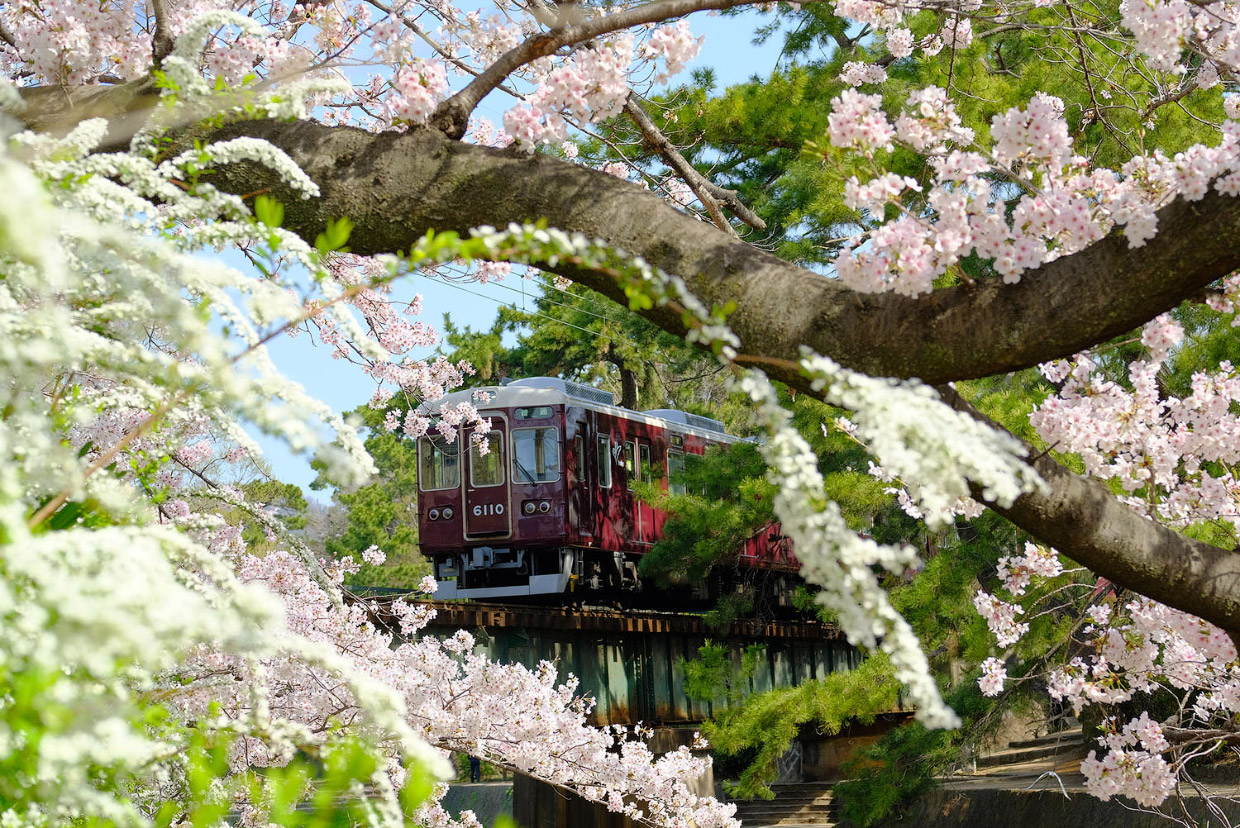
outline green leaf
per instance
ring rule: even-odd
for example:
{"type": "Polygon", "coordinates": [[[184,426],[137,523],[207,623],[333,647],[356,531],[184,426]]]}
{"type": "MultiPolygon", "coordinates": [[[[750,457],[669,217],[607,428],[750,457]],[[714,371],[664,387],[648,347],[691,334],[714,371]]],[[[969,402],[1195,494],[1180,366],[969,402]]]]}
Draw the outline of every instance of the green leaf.
{"type": "Polygon", "coordinates": [[[261,223],[270,228],[277,228],[281,226],[284,218],[284,209],[282,203],[272,197],[265,195],[261,195],[256,198],[254,206],[254,214],[261,223]]]}
{"type": "Polygon", "coordinates": [[[346,217],[342,217],[336,220],[328,220],[325,232],[318,234],[315,241],[315,247],[321,255],[337,251],[347,252],[346,245],[351,232],[355,225],[346,217]]]}

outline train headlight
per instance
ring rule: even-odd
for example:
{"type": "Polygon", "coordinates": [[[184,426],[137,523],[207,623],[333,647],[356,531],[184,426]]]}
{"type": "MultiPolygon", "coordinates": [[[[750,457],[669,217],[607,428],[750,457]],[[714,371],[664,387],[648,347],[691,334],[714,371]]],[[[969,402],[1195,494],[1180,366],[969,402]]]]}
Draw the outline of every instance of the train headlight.
{"type": "Polygon", "coordinates": [[[440,514],[440,510],[436,508],[432,509],[428,512],[428,516],[430,520],[437,520],[440,514]]]}
{"type": "Polygon", "coordinates": [[[535,503],[532,501],[526,501],[523,506],[523,510],[526,515],[530,515],[534,514],[535,510],[535,503]]]}
{"type": "Polygon", "coordinates": [[[451,507],[445,507],[442,511],[442,515],[443,519],[448,520],[452,518],[454,513],[451,507]]]}
{"type": "Polygon", "coordinates": [[[550,503],[547,501],[541,501],[538,506],[540,513],[546,513],[550,511],[550,503]]]}

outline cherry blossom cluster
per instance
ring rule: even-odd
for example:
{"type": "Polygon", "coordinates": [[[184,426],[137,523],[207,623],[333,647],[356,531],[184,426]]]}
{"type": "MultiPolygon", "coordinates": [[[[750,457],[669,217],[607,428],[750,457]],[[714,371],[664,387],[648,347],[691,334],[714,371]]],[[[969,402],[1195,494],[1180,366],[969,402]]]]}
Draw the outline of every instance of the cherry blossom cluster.
{"type": "MultiPolygon", "coordinates": [[[[990,149],[977,146],[972,131],[963,127],[950,99],[942,88],[931,87],[911,93],[895,123],[888,118],[881,95],[846,90],[833,100],[827,128],[831,146],[859,155],[874,171],[868,182],[853,176],[845,185],[847,203],[869,220],[867,231],[852,238],[834,264],[842,282],[865,293],[890,290],[914,296],[929,292],[936,281],[971,254],[990,261],[1006,282],[1019,281],[1022,273],[1089,245],[1120,226],[1132,247],[1142,246],[1157,230],[1156,210],[1178,196],[1199,201],[1212,186],[1225,195],[1240,191],[1240,123],[1226,121],[1219,146],[1194,145],[1170,159],[1159,152],[1137,156],[1115,171],[1093,168],[1075,154],[1060,100],[1044,93],[992,119],[990,149]],[[933,175],[927,185],[883,171],[877,158],[898,143],[928,156],[933,175]],[[1002,176],[1025,191],[1008,211],[1009,193],[992,182],[1002,176]],[[888,206],[897,207],[895,218],[881,222],[888,206]]],[[[858,67],[848,67],[844,79],[851,84],[867,77],[858,67]]]]}
{"type": "Polygon", "coordinates": [[[998,564],[997,575],[1009,593],[1014,596],[1022,596],[1034,577],[1053,578],[1064,572],[1056,550],[1026,541],[1023,555],[1019,557],[1011,556],[1001,557],[998,564]]]}
{"type": "MultiPolygon", "coordinates": [[[[320,644],[348,661],[351,670],[399,693],[409,723],[428,743],[447,750],[464,751],[576,791],[630,817],[664,825],[692,823],[713,828],[735,828],[734,807],[696,796],[689,787],[705,770],[710,760],[694,756],[687,747],[656,759],[643,742],[585,725],[592,703],[576,694],[576,679],[560,683],[557,669],[546,660],[533,669],[518,665],[500,665],[474,653],[474,638],[464,630],[443,639],[419,634],[435,615],[424,605],[397,600],[389,609],[400,638],[374,623],[378,607],[360,602],[342,604],[311,575],[300,556],[280,551],[259,557],[247,554],[238,561],[238,574],[244,582],[264,585],[284,601],[290,633],[320,644]]],[[[218,651],[203,648],[182,665],[176,703],[197,714],[209,704],[222,705],[225,716],[240,716],[252,707],[255,692],[263,696],[268,715],[313,733],[329,733],[329,724],[353,721],[352,728],[368,726],[357,717],[361,709],[348,684],[297,658],[266,658],[256,663],[234,659],[218,651]],[[206,679],[223,671],[242,680],[223,687],[206,679]]],[[[287,762],[280,744],[254,736],[239,743],[232,759],[237,769],[287,762]]],[[[356,564],[349,560],[321,563],[335,587],[356,564]]],[[[455,824],[432,802],[422,814],[425,824],[455,824]]],[[[400,764],[387,764],[393,786],[402,784],[400,764]]],[[[380,559],[380,550],[366,550],[371,563],[380,559]]],[[[461,824],[468,825],[473,815],[463,815],[461,824]]],[[[433,591],[435,584],[428,579],[423,586],[433,591]]]]}
{"type": "Polygon", "coordinates": [[[1018,641],[1029,629],[1028,623],[1016,621],[1016,617],[1024,613],[1024,609],[1019,604],[1009,603],[980,589],[974,596],[974,605],[980,615],[985,619],[990,630],[996,639],[996,643],[1001,647],[1007,647],[1018,641]]]}
{"type": "MultiPolygon", "coordinates": [[[[217,82],[236,89],[277,81],[288,94],[290,80],[335,78],[337,85],[290,94],[325,107],[317,116],[332,124],[354,124],[380,130],[424,123],[447,96],[547,25],[563,23],[556,15],[501,0],[490,10],[455,5],[444,0],[403,0],[390,6],[359,0],[306,3],[279,2],[238,6],[225,0],[163,0],[159,18],[149,4],[76,0],[23,0],[0,10],[8,41],[0,51],[6,74],[21,84],[103,84],[140,78],[154,68],[163,69],[178,94],[212,92],[217,82]],[[156,32],[166,42],[177,46],[156,68],[156,32]],[[362,82],[350,67],[384,67],[362,82]]],[[[683,20],[630,34],[618,33],[583,50],[546,57],[512,71],[515,84],[533,93],[511,91],[516,99],[504,118],[510,133],[493,137],[500,146],[516,137],[532,142],[564,138],[564,117],[592,123],[616,115],[628,94],[630,78],[641,84],[663,83],[695,58],[701,43],[683,20]]]]}
{"type": "Polygon", "coordinates": [[[629,94],[627,72],[634,58],[635,40],[632,35],[624,35],[577,52],[567,63],[551,70],[528,98],[529,106],[509,110],[504,117],[505,130],[515,139],[528,144],[561,142],[567,138],[565,114],[583,122],[601,121],[618,114],[629,94]]]}
{"type": "Polygon", "coordinates": [[[1132,799],[1140,806],[1151,807],[1161,805],[1177,788],[1177,778],[1171,766],[1156,751],[1118,747],[1112,747],[1101,759],[1097,758],[1096,751],[1091,750],[1080,766],[1087,790],[1102,801],[1121,795],[1132,799]]]}
{"type": "Polygon", "coordinates": [[[1062,387],[1033,411],[1031,422],[1048,445],[1079,455],[1091,476],[1118,482],[1130,507],[1177,528],[1204,521],[1222,520],[1240,529],[1240,486],[1229,469],[1237,460],[1237,438],[1240,433],[1240,420],[1233,411],[1233,404],[1240,399],[1240,377],[1228,362],[1222,362],[1216,371],[1195,373],[1188,397],[1165,396],[1156,378],[1171,348],[1183,338],[1182,328],[1166,315],[1148,323],[1141,338],[1149,348],[1149,357],[1129,365],[1129,387],[1107,378],[1089,355],[1043,367],[1044,373],[1062,387]]]}
{"type": "Polygon", "coordinates": [[[392,93],[383,100],[383,112],[385,119],[391,122],[403,121],[413,123],[424,123],[448,93],[448,81],[445,68],[440,62],[417,60],[400,69],[391,81],[392,93]]]}
{"type": "Polygon", "coordinates": [[[983,695],[990,697],[997,696],[1003,690],[1007,675],[1005,667],[999,659],[991,657],[984,660],[980,666],[982,674],[978,681],[979,687],[983,695]]]}
{"type": "Polygon", "coordinates": [[[695,59],[705,38],[693,36],[687,20],[682,20],[674,24],[657,27],[650,34],[640,51],[641,56],[651,60],[662,59],[666,70],[655,76],[655,82],[660,83],[677,74],[689,63],[695,59]]]}
{"type": "MultiPolygon", "coordinates": [[[[1178,727],[1230,728],[1240,716],[1240,679],[1234,642],[1221,630],[1190,615],[1141,597],[1118,604],[1107,599],[1108,592],[1095,589],[1087,599],[1101,601],[1085,608],[1082,631],[1085,652],[1052,669],[1044,676],[1050,698],[1070,705],[1078,714],[1086,705],[1110,705],[1129,701],[1139,694],[1174,692],[1182,699],[1181,713],[1171,718],[1178,727]]],[[[1091,751],[1081,768],[1088,792],[1102,799],[1125,795],[1144,807],[1158,807],[1174,792],[1182,765],[1171,742],[1165,737],[1163,727],[1145,712],[1125,722],[1109,717],[1098,740],[1104,752],[1091,751]]],[[[1064,572],[1053,550],[1027,545],[1023,557],[1001,559],[999,574],[1004,587],[1016,598],[1011,603],[979,590],[974,602],[1001,647],[1011,647],[1028,629],[1028,624],[1014,620],[1026,610],[1019,602],[1030,585],[1056,578],[1064,572]]],[[[1007,678],[1002,662],[993,657],[984,661],[978,684],[985,696],[999,695],[1007,678]]],[[[1189,740],[1201,753],[1217,750],[1220,744],[1206,733],[1198,740],[1189,740]]]]}
{"type": "Polygon", "coordinates": [[[876,64],[870,64],[858,61],[850,61],[845,63],[840,73],[840,79],[850,86],[854,87],[869,84],[877,84],[885,82],[888,76],[885,68],[876,64]]]}

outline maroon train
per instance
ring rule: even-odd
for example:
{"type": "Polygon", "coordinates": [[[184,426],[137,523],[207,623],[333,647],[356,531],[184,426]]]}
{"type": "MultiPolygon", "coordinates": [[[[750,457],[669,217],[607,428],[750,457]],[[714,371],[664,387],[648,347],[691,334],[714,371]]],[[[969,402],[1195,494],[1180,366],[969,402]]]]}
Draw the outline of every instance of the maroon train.
{"type": "MultiPolygon", "coordinates": [[[[418,441],[419,521],[421,552],[432,560],[440,587],[436,598],[509,599],[527,596],[599,595],[642,590],[636,563],[659,537],[665,514],[634,496],[632,481],[660,480],[664,488],[688,455],[700,455],[712,445],[738,442],[718,421],[675,410],[637,412],[617,407],[610,392],[554,378],[531,378],[496,387],[457,392],[436,403],[436,409],[468,400],[492,423],[486,455],[471,445],[466,432],[450,443],[434,432],[418,441]]],[[[764,570],[784,581],[799,568],[787,541],[773,525],[756,534],[738,554],[738,567],[764,570]]],[[[697,597],[712,598],[708,584],[694,585],[697,597]]]]}

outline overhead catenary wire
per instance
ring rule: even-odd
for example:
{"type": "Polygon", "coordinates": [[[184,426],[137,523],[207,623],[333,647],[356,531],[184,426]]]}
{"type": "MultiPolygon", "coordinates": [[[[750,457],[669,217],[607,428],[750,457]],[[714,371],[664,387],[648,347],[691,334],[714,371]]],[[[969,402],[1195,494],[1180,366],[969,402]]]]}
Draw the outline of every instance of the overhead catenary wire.
{"type": "MultiPolygon", "coordinates": [[[[616,324],[623,324],[622,320],[576,306],[562,302],[558,302],[544,295],[540,299],[551,304],[616,324]]],[[[549,289],[589,304],[597,309],[597,304],[586,297],[568,291],[551,284],[542,284],[544,290],[549,289]]],[[[484,283],[501,289],[521,294],[523,299],[522,312],[528,312],[524,308],[524,299],[529,296],[523,288],[519,290],[498,281],[493,281],[484,283]]],[[[441,278],[442,283],[456,285],[456,282],[441,278]]],[[[435,278],[437,277],[423,275],[427,278],[435,278]]]]}
{"type": "MultiPolygon", "coordinates": [[[[502,307],[507,307],[527,315],[583,332],[604,340],[616,343],[623,343],[635,348],[643,347],[639,342],[627,337],[617,336],[594,331],[536,311],[531,311],[493,296],[468,289],[458,281],[422,272],[418,274],[427,279],[434,279],[442,284],[496,303],[502,307]]],[[[543,294],[541,300],[560,307],[618,325],[623,325],[622,321],[618,319],[551,299],[543,294]]],[[[575,294],[551,284],[542,284],[543,289],[547,288],[581,301],[590,302],[588,298],[575,294]]],[[[482,283],[522,295],[522,305],[527,295],[524,290],[520,290],[496,281],[482,283]]],[[[657,353],[670,364],[671,358],[660,348],[656,348],[657,353]]],[[[656,370],[656,374],[666,389],[666,383],[656,370]]]]}
{"type": "MultiPolygon", "coordinates": [[[[514,304],[505,301],[499,298],[476,291],[471,290],[463,286],[447,280],[439,280],[442,284],[472,295],[489,300],[504,307],[508,307],[514,310],[580,331],[605,340],[616,342],[623,342],[638,348],[640,344],[632,340],[595,331],[540,313],[521,309],[514,304]]],[[[608,317],[598,317],[606,319],[608,317]]]]}

